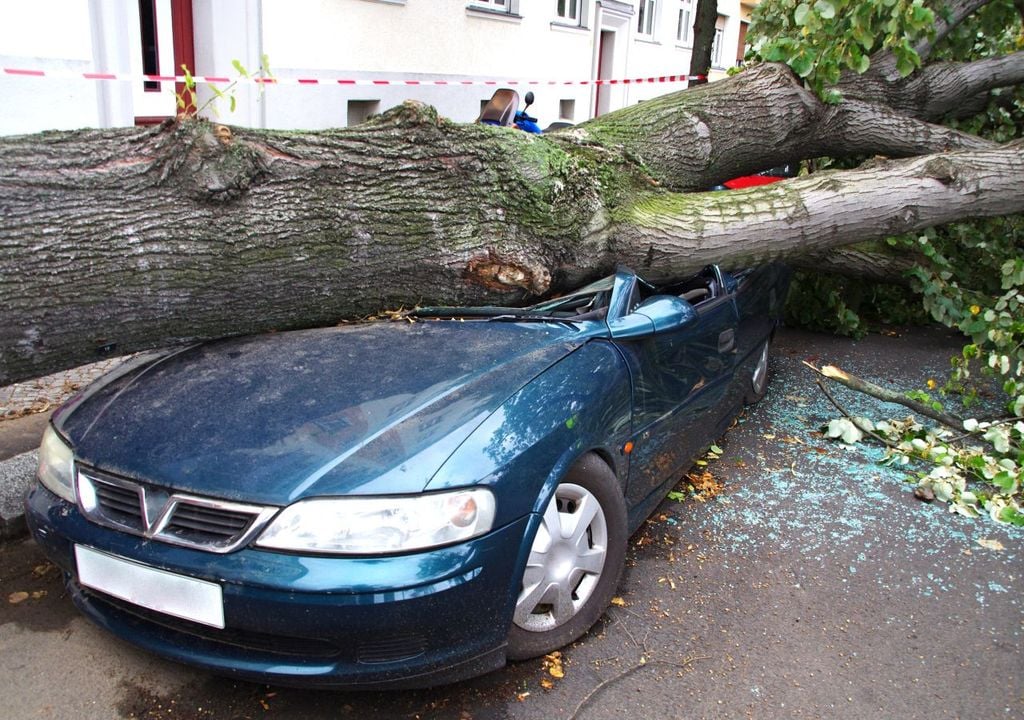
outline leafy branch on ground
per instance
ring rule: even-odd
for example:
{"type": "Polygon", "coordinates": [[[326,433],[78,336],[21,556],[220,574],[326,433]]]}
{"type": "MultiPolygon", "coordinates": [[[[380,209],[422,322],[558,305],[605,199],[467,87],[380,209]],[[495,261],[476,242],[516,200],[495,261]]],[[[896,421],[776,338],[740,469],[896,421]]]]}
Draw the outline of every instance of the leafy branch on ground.
{"type": "Polygon", "coordinates": [[[971,418],[962,420],[909,397],[898,398],[895,393],[832,367],[817,368],[805,363],[822,377],[888,402],[900,402],[937,422],[938,426],[925,426],[913,416],[876,422],[864,417],[853,416],[840,405],[819,379],[819,385],[844,416],[832,420],[821,429],[826,437],[851,445],[871,437],[885,446],[884,464],[899,466],[913,471],[912,479],[917,481],[916,497],[948,503],[951,512],[973,518],[986,515],[996,522],[1024,526],[1022,487],[1024,483],[1024,417],[1019,416],[982,420],[971,418]]]}

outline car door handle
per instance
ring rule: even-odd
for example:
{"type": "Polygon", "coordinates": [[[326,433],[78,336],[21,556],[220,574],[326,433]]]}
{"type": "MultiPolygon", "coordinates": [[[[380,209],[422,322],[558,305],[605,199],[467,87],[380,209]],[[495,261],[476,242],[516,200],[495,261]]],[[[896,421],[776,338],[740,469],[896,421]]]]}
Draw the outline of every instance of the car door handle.
{"type": "Polygon", "coordinates": [[[720,333],[718,340],[718,350],[720,354],[732,352],[735,350],[735,330],[730,328],[720,333]]]}

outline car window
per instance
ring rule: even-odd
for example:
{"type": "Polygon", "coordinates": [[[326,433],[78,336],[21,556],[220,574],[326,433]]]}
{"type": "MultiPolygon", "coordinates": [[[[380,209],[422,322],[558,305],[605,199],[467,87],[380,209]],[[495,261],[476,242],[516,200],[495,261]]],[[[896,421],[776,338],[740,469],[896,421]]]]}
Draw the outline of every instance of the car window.
{"type": "Polygon", "coordinates": [[[714,267],[709,265],[705,267],[702,271],[687,279],[658,288],[657,292],[661,294],[669,294],[676,295],[696,306],[719,297],[723,293],[719,285],[714,267]]]}

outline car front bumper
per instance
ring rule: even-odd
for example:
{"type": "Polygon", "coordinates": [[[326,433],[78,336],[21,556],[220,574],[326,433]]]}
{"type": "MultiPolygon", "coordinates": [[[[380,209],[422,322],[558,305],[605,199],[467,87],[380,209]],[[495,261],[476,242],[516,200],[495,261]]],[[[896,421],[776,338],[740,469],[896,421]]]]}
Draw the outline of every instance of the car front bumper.
{"type": "Polygon", "coordinates": [[[26,499],[26,517],[33,535],[46,554],[65,571],[70,594],[81,611],[95,623],[127,641],[167,657],[228,675],[269,684],[357,688],[430,686],[467,678],[501,667],[505,661],[505,644],[517,592],[531,515],[467,543],[409,555],[382,557],[315,557],[246,548],[224,555],[183,548],[106,529],[86,520],[76,508],[36,484],[26,499]],[[222,588],[225,626],[222,630],[149,610],[81,586],[74,557],[76,545],[184,576],[214,582],[222,588]]]}

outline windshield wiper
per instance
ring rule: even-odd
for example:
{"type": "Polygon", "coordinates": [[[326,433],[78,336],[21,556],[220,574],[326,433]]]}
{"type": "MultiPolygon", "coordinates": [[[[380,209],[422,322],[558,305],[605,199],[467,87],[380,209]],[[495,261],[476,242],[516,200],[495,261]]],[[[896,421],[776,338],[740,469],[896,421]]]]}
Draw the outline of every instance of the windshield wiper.
{"type": "Polygon", "coordinates": [[[525,313],[506,313],[485,318],[489,321],[518,322],[554,322],[567,323],[572,322],[572,317],[558,317],[545,315],[525,313]]]}

